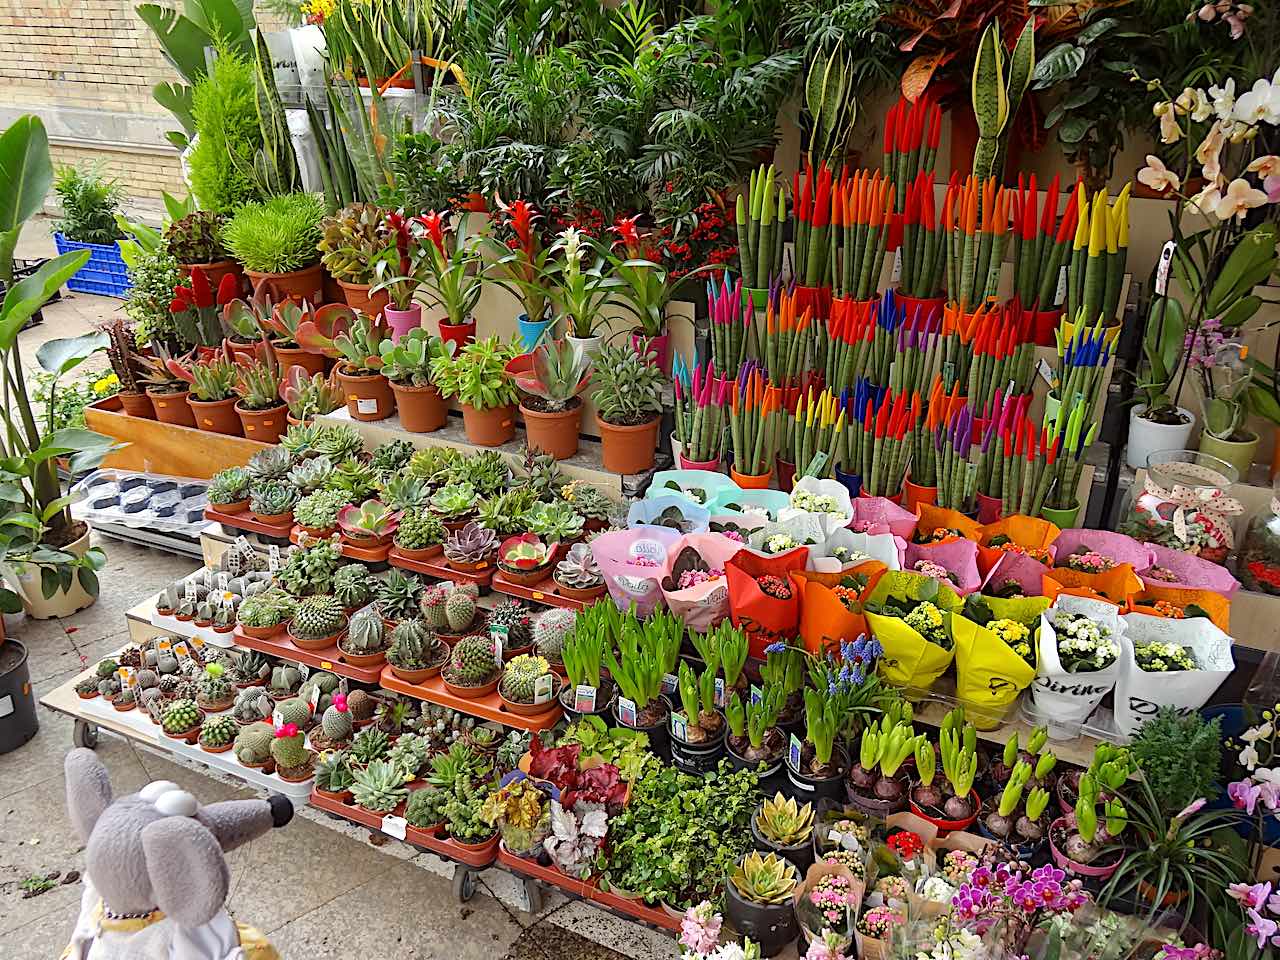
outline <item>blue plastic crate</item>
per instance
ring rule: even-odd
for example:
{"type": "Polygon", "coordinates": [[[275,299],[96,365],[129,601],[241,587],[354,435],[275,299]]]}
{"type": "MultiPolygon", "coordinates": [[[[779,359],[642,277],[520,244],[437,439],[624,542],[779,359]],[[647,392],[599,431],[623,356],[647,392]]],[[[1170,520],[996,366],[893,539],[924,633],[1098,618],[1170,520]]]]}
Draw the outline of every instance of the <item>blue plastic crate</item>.
{"type": "Polygon", "coordinates": [[[132,286],[117,244],[96,244],[71,241],[58,232],[53,236],[59,254],[83,250],[90,250],[90,259],[66,284],[68,290],[126,299],[132,286]]]}

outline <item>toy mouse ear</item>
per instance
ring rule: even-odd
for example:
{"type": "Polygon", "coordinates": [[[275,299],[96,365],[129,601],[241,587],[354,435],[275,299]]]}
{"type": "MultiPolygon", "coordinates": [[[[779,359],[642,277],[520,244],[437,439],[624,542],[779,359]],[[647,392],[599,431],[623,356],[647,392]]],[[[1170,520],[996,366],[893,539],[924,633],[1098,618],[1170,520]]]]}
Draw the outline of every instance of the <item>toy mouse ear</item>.
{"type": "Polygon", "coordinates": [[[229,871],[221,847],[211,831],[197,821],[188,817],[173,816],[152,822],[142,830],[141,838],[149,876],[157,907],[182,927],[197,927],[208,923],[224,905],[229,887],[229,871]]]}
{"type": "Polygon", "coordinates": [[[68,811],[82,842],[87,843],[98,818],[111,803],[112,793],[107,770],[91,749],[75,748],[67,754],[64,763],[68,811]]]}

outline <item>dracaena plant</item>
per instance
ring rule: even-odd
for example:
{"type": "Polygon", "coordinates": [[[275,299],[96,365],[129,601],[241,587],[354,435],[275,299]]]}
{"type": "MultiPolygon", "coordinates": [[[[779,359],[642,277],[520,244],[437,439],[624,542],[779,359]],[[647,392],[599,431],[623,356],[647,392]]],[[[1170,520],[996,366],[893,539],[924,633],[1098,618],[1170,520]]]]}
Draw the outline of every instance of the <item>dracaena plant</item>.
{"type": "Polygon", "coordinates": [[[423,387],[432,385],[431,364],[438,358],[451,359],[458,345],[453,341],[444,341],[420,327],[408,331],[397,341],[385,340],[379,345],[383,363],[382,372],[389,380],[406,386],[423,387]]]}
{"type": "Polygon", "coordinates": [[[590,383],[591,357],[574,349],[569,341],[554,341],[537,345],[532,354],[532,372],[514,375],[517,389],[526,394],[540,398],[545,409],[552,411],[560,411],[571,407],[590,383]]]}
{"type": "Polygon", "coordinates": [[[237,370],[228,347],[191,363],[189,357],[182,360],[170,359],[166,365],[171,373],[188,384],[193,399],[203,402],[212,402],[224,400],[234,396],[237,379],[237,370]]]}
{"type": "Polygon", "coordinates": [[[281,394],[293,418],[305,422],[316,416],[327,414],[343,405],[344,397],[332,371],[329,375],[319,373],[311,374],[303,367],[296,365],[289,368],[285,376],[281,394]]]}
{"type": "Polygon", "coordinates": [[[454,357],[442,356],[431,361],[431,375],[442,395],[446,397],[457,397],[460,402],[481,410],[490,409],[515,404],[517,396],[514,383],[505,366],[517,354],[512,344],[504,344],[497,336],[475,341],[465,346],[454,357]]]}
{"type": "Polygon", "coordinates": [[[449,325],[464,325],[481,297],[485,277],[481,271],[480,239],[474,236],[462,238],[455,229],[445,229],[445,214],[430,212],[411,221],[411,235],[419,247],[423,268],[422,288],[432,303],[445,312],[449,325]]]}
{"type": "Polygon", "coordinates": [[[521,302],[527,320],[538,321],[544,319],[549,306],[549,284],[547,269],[550,248],[543,246],[538,224],[542,217],[531,203],[521,199],[506,205],[499,200],[499,212],[493,218],[500,234],[510,233],[506,241],[497,235],[490,235],[486,241],[497,258],[493,266],[496,283],[521,302]]]}

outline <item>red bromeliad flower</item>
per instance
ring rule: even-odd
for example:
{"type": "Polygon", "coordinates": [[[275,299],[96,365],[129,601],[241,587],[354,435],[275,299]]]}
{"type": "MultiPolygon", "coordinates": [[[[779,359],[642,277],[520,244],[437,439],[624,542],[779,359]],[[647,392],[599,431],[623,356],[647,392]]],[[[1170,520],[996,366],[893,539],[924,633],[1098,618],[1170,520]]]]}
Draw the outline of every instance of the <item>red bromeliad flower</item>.
{"type": "Polygon", "coordinates": [[[412,267],[409,252],[410,244],[412,240],[408,221],[400,211],[393,211],[387,215],[386,224],[396,239],[396,246],[399,257],[399,268],[401,276],[409,276],[412,267]]]}
{"type": "Polygon", "coordinates": [[[537,235],[534,229],[535,223],[540,217],[535,207],[526,200],[517,200],[509,204],[504,204],[499,198],[498,203],[500,208],[507,216],[509,224],[515,236],[517,244],[513,249],[519,248],[531,262],[537,253],[536,241],[537,235]]]}
{"type": "Polygon", "coordinates": [[[638,214],[629,218],[619,218],[613,227],[609,228],[610,232],[615,233],[619,238],[614,246],[623,246],[630,258],[637,259],[644,256],[638,224],[641,215],[638,214]]]}
{"type": "Polygon", "coordinates": [[[429,238],[441,254],[447,256],[444,237],[444,217],[438,212],[432,211],[415,218],[415,222],[424,227],[429,238]]]}

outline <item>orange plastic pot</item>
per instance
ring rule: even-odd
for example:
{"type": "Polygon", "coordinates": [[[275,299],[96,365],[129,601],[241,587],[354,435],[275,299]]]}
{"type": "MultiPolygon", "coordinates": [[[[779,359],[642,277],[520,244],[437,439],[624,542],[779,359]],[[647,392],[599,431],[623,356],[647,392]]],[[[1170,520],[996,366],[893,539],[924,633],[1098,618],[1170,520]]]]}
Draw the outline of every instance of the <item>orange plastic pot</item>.
{"type": "Polygon", "coordinates": [[[348,283],[339,279],[335,281],[341,289],[347,306],[353,310],[373,318],[382,313],[389,301],[389,293],[384,290],[374,294],[369,293],[373,284],[348,283]]]}
{"type": "Polygon", "coordinates": [[[252,410],[244,408],[238,401],[235,405],[235,411],[240,420],[245,438],[275,444],[287,428],[287,420],[288,408],[283,402],[274,407],[262,410],[252,410]]]}
{"type": "Polygon", "coordinates": [[[134,393],[122,393],[116,395],[120,398],[123,409],[128,416],[147,419],[156,419],[156,413],[150,396],[146,392],[134,393]]]}
{"type": "Polygon", "coordinates": [[[448,405],[434,385],[429,385],[420,387],[391,382],[390,385],[395,397],[401,425],[406,431],[418,433],[432,432],[443,428],[447,421],[448,405]]]}
{"type": "Polygon", "coordinates": [[[321,265],[317,263],[313,266],[282,274],[261,273],[248,270],[244,271],[256,289],[260,282],[264,284],[264,291],[277,303],[288,300],[300,305],[305,301],[313,306],[323,302],[324,273],[321,265]]]}
{"type": "Polygon", "coordinates": [[[349,414],[356,420],[367,422],[379,421],[390,417],[396,410],[395,396],[385,376],[379,373],[371,374],[348,374],[340,367],[338,371],[337,378],[343,390],[349,414]]]}
{"type": "Polygon", "coordinates": [[[322,355],[310,352],[299,347],[283,347],[273,343],[273,347],[280,365],[281,372],[285,375],[291,366],[302,366],[308,375],[321,374],[325,373],[325,359],[322,355]]]}
{"type": "Polygon", "coordinates": [[[644,423],[636,425],[617,425],[603,421],[597,413],[596,418],[602,440],[602,456],[604,469],[609,472],[623,474],[638,474],[648,469],[653,465],[660,419],[656,416],[644,423]]]}
{"type": "Polygon", "coordinates": [[[768,489],[772,475],[772,469],[762,474],[744,474],[731,467],[729,471],[732,480],[742,489],[768,489]]]}
{"type": "Polygon", "coordinates": [[[478,409],[466,404],[460,404],[463,415],[464,427],[468,440],[479,446],[494,447],[507,443],[515,436],[515,408],[513,404],[487,409],[478,409]]]}
{"type": "Polygon", "coordinates": [[[188,403],[194,415],[195,425],[203,431],[236,436],[242,435],[242,426],[235,410],[237,399],[233,397],[215,401],[200,401],[188,396],[188,403]]]}
{"type": "Polygon", "coordinates": [[[915,512],[917,505],[923,503],[935,506],[937,497],[937,487],[916,484],[907,479],[903,482],[903,496],[905,509],[915,512]]]}
{"type": "Polygon", "coordinates": [[[158,392],[148,389],[145,394],[151,400],[156,419],[160,422],[196,428],[195,414],[188,402],[189,392],[185,390],[178,392],[158,392]]]}
{"type": "Polygon", "coordinates": [[[520,410],[525,422],[527,447],[532,451],[537,449],[559,460],[567,459],[578,453],[582,410],[582,402],[576,398],[571,407],[561,411],[535,411],[521,404],[520,410]]]}

